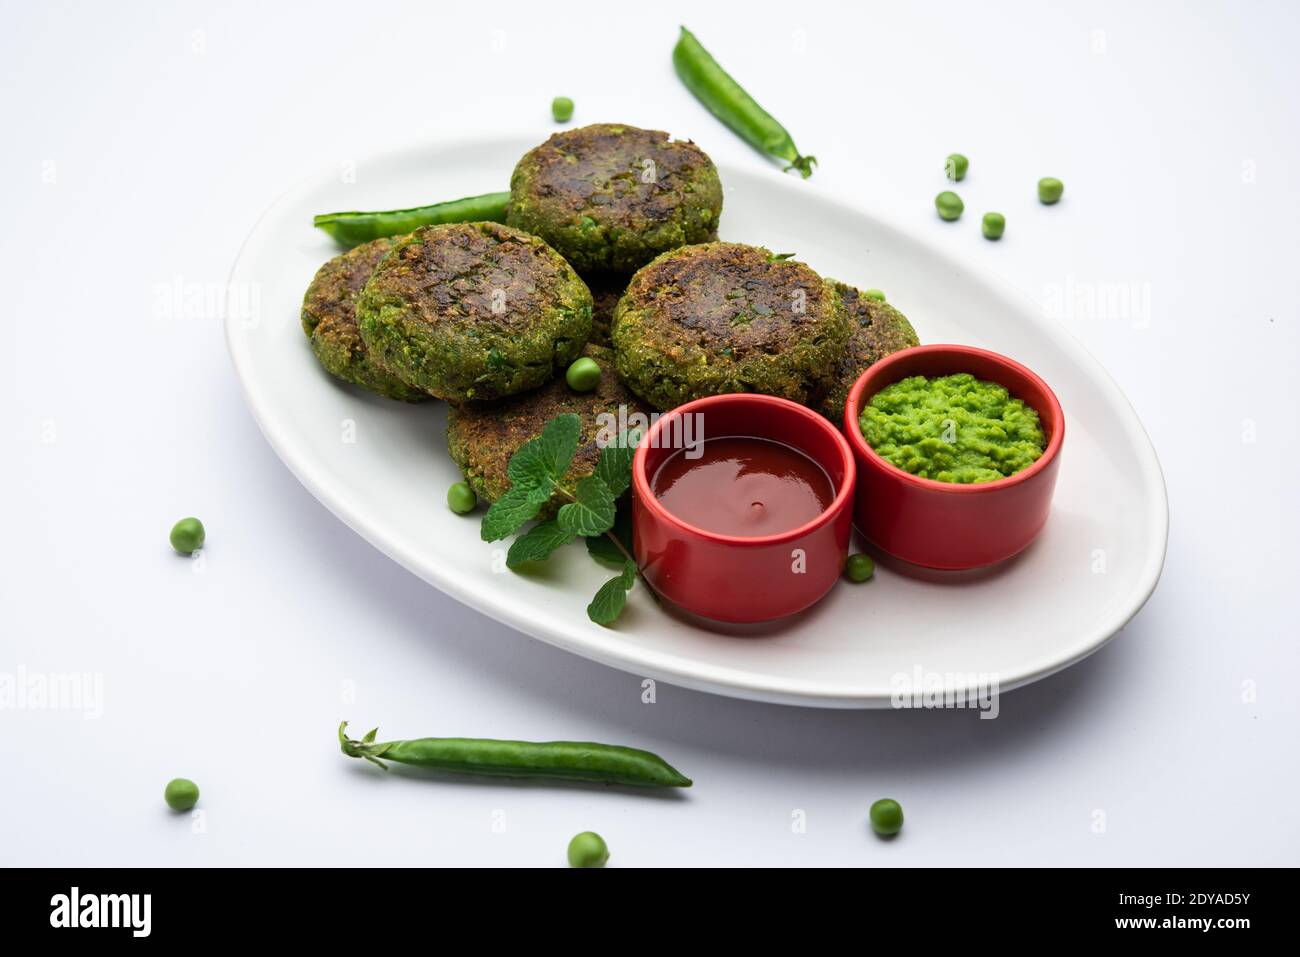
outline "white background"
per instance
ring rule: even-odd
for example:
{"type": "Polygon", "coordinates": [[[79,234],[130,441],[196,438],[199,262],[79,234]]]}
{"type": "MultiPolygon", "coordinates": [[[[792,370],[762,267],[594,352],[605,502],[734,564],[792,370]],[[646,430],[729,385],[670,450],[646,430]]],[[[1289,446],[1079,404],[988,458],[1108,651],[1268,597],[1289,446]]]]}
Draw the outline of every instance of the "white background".
{"type": "Polygon", "coordinates": [[[1296,593],[1298,205],[1300,8],[1288,3],[966,3],[946,4],[471,4],[413,3],[69,4],[7,9],[0,37],[0,266],[4,279],[0,674],[79,672],[103,676],[102,716],[29,707],[0,709],[0,864],[559,864],[573,832],[601,831],[617,865],[717,864],[1300,864],[1296,593]],[[1165,577],[1143,613],[1105,650],[1061,675],[1004,697],[996,722],[965,712],[828,712],[749,703],[659,686],[656,704],[642,704],[640,680],[544,646],[457,605],[374,551],[316,503],[277,460],[244,407],[223,344],[219,308],[167,317],[163,291],[180,283],[219,287],[258,213],[302,176],[397,142],[508,131],[548,136],[552,95],[575,98],[575,123],[615,119],[692,137],[717,158],[759,167],[765,162],[714,121],[677,82],[669,60],[678,22],[684,22],[823,165],[815,176],[862,206],[908,210],[938,245],[1048,303],[1064,291],[1133,289],[1144,306],[1128,313],[1069,299],[1058,315],[1112,372],[1146,424],[1166,471],[1173,517],[1165,577]],[[684,797],[390,776],[340,755],[332,734],[342,717],[396,736],[451,734],[630,742],[662,753],[698,782],[684,797]],[[933,217],[943,157],[955,149],[971,157],[966,217],[954,228],[933,217]],[[196,513],[210,530],[202,573],[167,547],[172,521],[196,513]],[[885,794],[903,802],[909,823],[899,841],[879,842],[866,829],[867,807],[885,794]],[[163,807],[162,786],[178,774],[200,783],[203,830],[163,807]],[[992,207],[1008,215],[1007,238],[995,245],[979,237],[978,214],[992,207]],[[1049,212],[1033,196],[1039,175],[1062,177],[1067,198],[1049,212]]]}

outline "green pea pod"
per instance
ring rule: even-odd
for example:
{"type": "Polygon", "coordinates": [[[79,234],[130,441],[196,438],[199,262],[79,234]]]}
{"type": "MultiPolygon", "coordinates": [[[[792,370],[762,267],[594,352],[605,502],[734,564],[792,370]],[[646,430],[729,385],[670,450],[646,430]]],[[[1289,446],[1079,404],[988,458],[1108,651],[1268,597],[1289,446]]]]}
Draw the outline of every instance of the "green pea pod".
{"type": "Polygon", "coordinates": [[[404,764],[446,772],[505,777],[571,780],[648,787],[689,787],[693,783],[656,754],[628,747],[584,742],[530,742],[503,740],[458,738],[427,738],[376,743],[377,728],[358,741],[345,735],[346,721],[339,728],[340,748],[350,757],[363,758],[386,768],[381,758],[404,764]]]}
{"type": "Polygon", "coordinates": [[[788,162],[786,170],[797,169],[805,179],[811,174],[816,157],[800,155],[788,131],[756,102],[713,58],[690,31],[682,27],[679,39],[673,51],[674,68],[684,84],[717,118],[758,150],[788,162]]]}
{"type": "Polygon", "coordinates": [[[327,233],[341,244],[349,248],[377,238],[408,234],[421,226],[468,222],[505,222],[505,209],[510,197],[510,192],[496,192],[402,210],[363,212],[340,212],[315,215],[313,224],[327,233]]]}

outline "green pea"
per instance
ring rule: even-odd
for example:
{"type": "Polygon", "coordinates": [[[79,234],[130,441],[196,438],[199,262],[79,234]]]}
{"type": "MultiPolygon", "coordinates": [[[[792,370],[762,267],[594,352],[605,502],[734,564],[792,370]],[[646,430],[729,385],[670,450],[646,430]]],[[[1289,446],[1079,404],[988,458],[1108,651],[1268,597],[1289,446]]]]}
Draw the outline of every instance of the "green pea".
{"type": "Polygon", "coordinates": [[[984,215],[982,221],[982,228],[983,234],[987,239],[996,240],[1001,238],[1005,229],[1005,218],[1002,214],[994,212],[989,212],[984,215]]]}
{"type": "Polygon", "coordinates": [[[898,834],[903,825],[903,812],[900,804],[892,799],[880,799],[872,804],[869,813],[871,825],[876,834],[883,836],[892,836],[898,834]]]}
{"type": "Polygon", "coordinates": [[[165,787],[164,796],[165,801],[170,808],[177,811],[185,811],[191,809],[197,804],[199,797],[199,790],[196,784],[188,779],[178,778],[170,781],[165,787]]]}
{"type": "Polygon", "coordinates": [[[205,530],[201,521],[193,517],[186,517],[175,523],[170,533],[170,542],[173,548],[179,553],[189,555],[203,547],[205,540],[205,530]]]}
{"type": "Polygon", "coordinates": [[[864,582],[870,579],[874,573],[874,563],[871,557],[865,554],[858,553],[849,556],[846,562],[845,571],[849,579],[856,583],[864,582]]]}
{"type": "Polygon", "coordinates": [[[965,155],[955,153],[949,155],[945,162],[945,174],[948,179],[955,182],[963,180],[966,174],[968,168],[969,162],[965,155]]]}
{"type": "Polygon", "coordinates": [[[949,191],[943,191],[935,197],[935,205],[940,217],[947,221],[954,221],[961,217],[964,207],[964,203],[956,193],[949,191]]]}
{"type": "Polygon", "coordinates": [[[871,300],[882,303],[886,301],[886,294],[880,289],[873,288],[865,291],[864,296],[871,300]]]}
{"type": "Polygon", "coordinates": [[[601,836],[591,831],[580,833],[573,837],[568,845],[567,856],[570,867],[583,868],[603,867],[609,858],[609,849],[601,836]]]}
{"type": "Polygon", "coordinates": [[[477,496],[466,482],[458,482],[450,486],[447,493],[447,502],[450,509],[457,514],[466,514],[474,510],[477,505],[477,496]]]}
{"type": "Polygon", "coordinates": [[[574,105],[573,100],[567,97],[555,97],[552,102],[551,108],[554,121],[562,123],[568,121],[572,118],[574,111],[574,105]]]}
{"type": "Polygon", "coordinates": [[[601,377],[601,368],[592,358],[582,357],[574,361],[568,368],[566,372],[566,381],[573,390],[579,392],[588,392],[594,390],[599,384],[601,377]]]}
{"type": "Polygon", "coordinates": [[[1064,186],[1061,180],[1049,176],[1038,180],[1038,197],[1043,204],[1053,205],[1060,200],[1063,194],[1064,186]]]}

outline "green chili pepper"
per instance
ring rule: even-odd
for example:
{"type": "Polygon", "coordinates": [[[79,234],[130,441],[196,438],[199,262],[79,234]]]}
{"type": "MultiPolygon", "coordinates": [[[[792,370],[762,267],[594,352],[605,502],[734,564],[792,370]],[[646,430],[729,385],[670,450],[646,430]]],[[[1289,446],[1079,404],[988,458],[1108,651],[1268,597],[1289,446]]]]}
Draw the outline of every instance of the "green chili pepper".
{"type": "Polygon", "coordinates": [[[788,131],[756,102],[709,54],[690,31],[682,27],[679,39],[673,51],[674,68],[684,84],[717,118],[758,150],[790,163],[785,170],[796,169],[806,179],[811,173],[816,157],[800,155],[788,131]]]}
{"type": "Polygon", "coordinates": [[[315,215],[313,224],[327,233],[341,244],[350,247],[378,238],[406,234],[422,226],[452,223],[489,221],[505,223],[505,208],[510,197],[510,192],[498,192],[448,201],[410,209],[366,212],[340,212],[315,215]]]}
{"type": "Polygon", "coordinates": [[[376,743],[377,728],[358,741],[345,736],[346,721],[339,726],[340,747],[347,756],[363,758],[385,768],[381,759],[441,771],[493,776],[574,780],[649,787],[690,787],[692,782],[656,755],[639,749],[594,743],[557,741],[540,743],[503,740],[456,738],[429,738],[376,743]]]}

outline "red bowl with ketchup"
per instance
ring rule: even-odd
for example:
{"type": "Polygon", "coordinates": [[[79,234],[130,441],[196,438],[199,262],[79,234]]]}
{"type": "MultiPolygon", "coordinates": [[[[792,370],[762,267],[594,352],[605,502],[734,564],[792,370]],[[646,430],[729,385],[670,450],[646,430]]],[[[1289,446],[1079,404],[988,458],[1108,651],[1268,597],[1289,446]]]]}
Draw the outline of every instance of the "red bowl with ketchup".
{"type": "Polygon", "coordinates": [[[725,394],[689,402],[658,417],[637,448],[632,469],[634,554],[648,582],[661,596],[692,613],[724,622],[751,623],[792,615],[814,604],[834,586],[843,569],[850,537],[856,468],[852,451],[844,436],[819,414],[788,400],[756,394],[725,394]]]}
{"type": "Polygon", "coordinates": [[[970,569],[1005,560],[1027,547],[1046,523],[1057,477],[1065,428],[1064,413],[1054,393],[1041,378],[1018,362],[986,350],[961,345],[930,345],[901,350],[873,364],[854,384],[846,404],[844,427],[859,467],[856,497],[856,525],[866,538],[889,554],[913,564],[944,570],[970,569]],[[875,452],[863,436],[858,422],[863,408],[882,388],[911,376],[937,377],[966,372],[980,379],[1000,384],[1037,412],[1048,443],[1041,457],[1025,469],[998,480],[974,484],[947,483],[917,476],[895,467],[875,452]]]}

